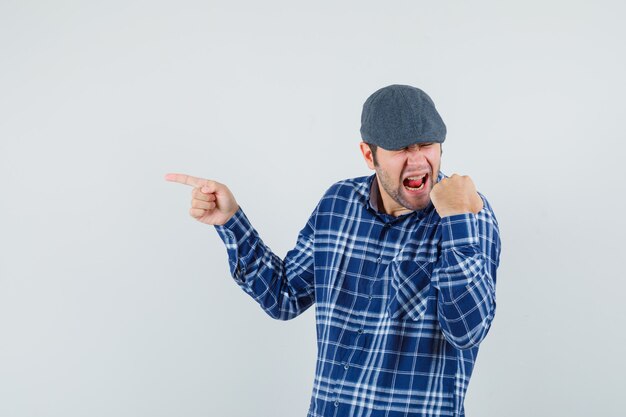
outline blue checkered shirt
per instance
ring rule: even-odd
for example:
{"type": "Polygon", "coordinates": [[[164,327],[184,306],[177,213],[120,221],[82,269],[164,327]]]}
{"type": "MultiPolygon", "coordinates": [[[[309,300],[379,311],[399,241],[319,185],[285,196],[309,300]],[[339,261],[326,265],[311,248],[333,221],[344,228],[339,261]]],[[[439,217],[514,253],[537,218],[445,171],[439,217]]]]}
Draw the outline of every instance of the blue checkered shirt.
{"type": "MultiPolygon", "coordinates": [[[[478,214],[468,213],[440,218],[431,202],[425,209],[394,217],[378,210],[378,185],[374,175],[338,181],[326,191],[298,236],[295,246],[282,260],[265,245],[241,208],[227,223],[215,228],[227,249],[231,273],[236,283],[259,303],[263,310],[275,319],[290,320],[316,304],[317,364],[308,417],[361,417],[464,416],[463,402],[480,344],[488,332],[494,317],[496,273],[500,255],[500,240],[497,221],[489,204],[481,193],[484,207],[478,214]]],[[[440,172],[438,181],[447,176],[440,172]]]]}

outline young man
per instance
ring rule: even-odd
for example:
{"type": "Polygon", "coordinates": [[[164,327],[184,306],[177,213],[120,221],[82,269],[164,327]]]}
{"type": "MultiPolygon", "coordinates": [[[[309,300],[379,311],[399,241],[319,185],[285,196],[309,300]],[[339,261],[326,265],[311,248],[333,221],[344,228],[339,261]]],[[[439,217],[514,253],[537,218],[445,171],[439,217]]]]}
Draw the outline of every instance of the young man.
{"type": "Polygon", "coordinates": [[[445,176],[439,169],[446,128],[428,94],[412,86],[392,85],[372,93],[363,106],[360,147],[366,163],[376,174],[336,182],[326,191],[297,238],[296,246],[282,260],[266,247],[227,187],[219,182],[177,174],[168,174],[165,179],[193,186],[191,216],[215,227],[226,246],[233,278],[271,317],[282,320],[294,318],[316,302],[318,361],[308,417],[376,416],[464,416],[463,402],[481,341],[487,334],[494,316],[496,272],[501,251],[498,225],[490,205],[468,176],[445,176]]]}

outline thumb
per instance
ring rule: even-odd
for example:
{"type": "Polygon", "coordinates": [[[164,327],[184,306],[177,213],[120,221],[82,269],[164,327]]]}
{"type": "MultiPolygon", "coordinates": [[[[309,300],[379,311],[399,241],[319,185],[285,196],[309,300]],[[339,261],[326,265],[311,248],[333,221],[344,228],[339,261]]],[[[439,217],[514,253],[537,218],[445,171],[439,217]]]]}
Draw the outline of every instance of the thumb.
{"type": "Polygon", "coordinates": [[[201,191],[201,192],[209,194],[210,193],[215,193],[217,190],[217,184],[215,181],[207,180],[207,182],[202,186],[201,191]]]}

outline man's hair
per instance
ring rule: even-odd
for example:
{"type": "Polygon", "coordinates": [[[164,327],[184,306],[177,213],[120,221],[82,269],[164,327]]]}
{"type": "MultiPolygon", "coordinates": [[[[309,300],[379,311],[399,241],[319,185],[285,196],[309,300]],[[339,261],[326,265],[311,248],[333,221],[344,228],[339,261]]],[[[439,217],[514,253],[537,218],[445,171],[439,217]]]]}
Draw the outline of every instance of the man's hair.
{"type": "MultiPolygon", "coordinates": [[[[368,143],[366,142],[368,145],[372,153],[373,161],[375,166],[378,166],[378,162],[376,158],[376,153],[378,146],[374,144],[368,143]]],[[[440,143],[440,155],[443,152],[442,143],[440,143]]]]}
{"type": "Polygon", "coordinates": [[[376,157],[376,153],[378,146],[374,144],[368,143],[367,143],[372,153],[373,161],[375,166],[378,166],[378,163],[376,157]]]}

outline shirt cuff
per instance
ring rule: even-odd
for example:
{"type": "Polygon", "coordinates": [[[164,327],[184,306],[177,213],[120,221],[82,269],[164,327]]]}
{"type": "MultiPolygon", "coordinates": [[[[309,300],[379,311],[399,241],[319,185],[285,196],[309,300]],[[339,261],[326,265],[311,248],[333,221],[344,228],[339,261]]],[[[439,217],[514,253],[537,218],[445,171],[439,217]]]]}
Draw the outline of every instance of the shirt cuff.
{"type": "Polygon", "coordinates": [[[223,225],[214,225],[215,229],[222,240],[226,244],[233,244],[238,242],[250,233],[252,226],[249,220],[240,206],[236,213],[223,225]]]}
{"type": "Polygon", "coordinates": [[[441,220],[440,225],[442,233],[442,241],[441,239],[442,250],[467,245],[474,245],[479,243],[477,216],[473,213],[464,213],[443,217],[441,220]]]}

